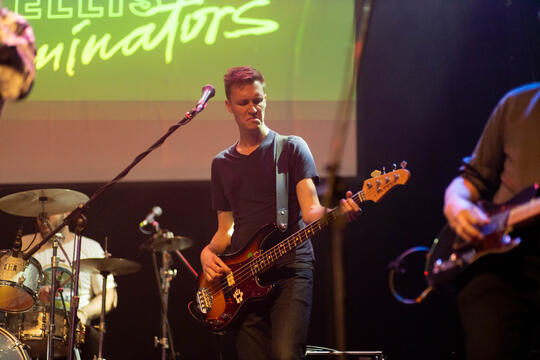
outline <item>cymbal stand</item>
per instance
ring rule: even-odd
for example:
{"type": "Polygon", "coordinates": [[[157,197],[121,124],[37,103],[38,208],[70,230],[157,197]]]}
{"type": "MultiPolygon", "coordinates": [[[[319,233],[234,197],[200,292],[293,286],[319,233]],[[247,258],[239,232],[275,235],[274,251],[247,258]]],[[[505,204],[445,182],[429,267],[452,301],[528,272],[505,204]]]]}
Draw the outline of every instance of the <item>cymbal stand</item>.
{"type": "Polygon", "coordinates": [[[51,259],[51,279],[50,302],[50,310],[48,331],[47,338],[47,360],[54,360],[54,352],[53,335],[55,331],[55,308],[56,286],[56,269],[58,265],[57,252],[60,237],[55,235],[52,239],[52,249],[53,251],[51,259]]]}
{"type": "Polygon", "coordinates": [[[170,268],[172,261],[171,254],[167,251],[162,251],[162,265],[160,269],[162,308],[162,317],[161,321],[162,325],[162,338],[154,337],[154,343],[155,347],[161,346],[162,350],[162,360],[167,360],[167,352],[169,348],[168,333],[168,321],[166,318],[168,315],[168,301],[170,285],[171,280],[177,275],[177,270],[170,268]]]}
{"type": "Polygon", "coordinates": [[[78,213],[75,219],[76,226],[75,227],[75,243],[76,249],[75,258],[73,262],[73,275],[72,296],[70,304],[70,314],[69,335],[68,356],[68,360],[72,360],[74,354],[78,359],[79,357],[78,349],[74,347],[76,315],[78,310],[80,297],[79,296],[79,285],[80,263],[82,236],[82,231],[86,223],[86,218],[83,213],[78,213]]]}
{"type": "MultiPolygon", "coordinates": [[[[54,359],[54,341],[53,339],[56,325],[55,322],[55,304],[57,287],[56,271],[59,264],[59,260],[57,257],[57,251],[59,246],[68,262],[70,262],[65,250],[60,242],[65,238],[60,232],[55,232],[52,236],[50,240],[52,240],[51,246],[53,252],[51,258],[51,280],[50,299],[49,322],[47,333],[47,360],[54,359]]],[[[45,210],[45,203],[42,201],[42,211],[39,215],[40,221],[46,225],[51,233],[53,230],[48,219],[48,216],[45,210]]]]}
{"type": "Polygon", "coordinates": [[[102,304],[100,318],[99,330],[100,334],[99,343],[98,357],[94,356],[94,360],[105,360],[103,357],[103,349],[104,335],[106,331],[105,320],[106,300],[107,286],[106,288],[107,282],[107,278],[110,272],[105,271],[100,272],[103,279],[102,286],[102,304]]]}
{"type": "MultiPolygon", "coordinates": [[[[106,331],[105,321],[106,305],[107,283],[107,278],[110,272],[106,271],[101,271],[100,273],[102,277],[102,304],[101,308],[99,330],[100,334],[99,343],[98,354],[97,359],[94,354],[93,360],[105,360],[103,357],[103,349],[104,335],[106,331]]],[[[105,241],[105,258],[111,257],[111,253],[109,253],[107,248],[108,246],[108,240],[106,236],[105,241]]]]}

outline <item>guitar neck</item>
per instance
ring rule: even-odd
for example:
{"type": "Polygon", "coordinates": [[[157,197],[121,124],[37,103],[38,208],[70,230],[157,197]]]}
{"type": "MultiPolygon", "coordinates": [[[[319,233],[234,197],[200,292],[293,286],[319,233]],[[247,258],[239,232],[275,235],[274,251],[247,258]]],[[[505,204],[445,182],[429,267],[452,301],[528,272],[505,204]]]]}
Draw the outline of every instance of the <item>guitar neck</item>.
{"type": "Polygon", "coordinates": [[[520,205],[510,210],[507,225],[510,226],[516,225],[522,222],[532,218],[540,214],[540,198],[536,198],[526,203],[521,205],[520,205]]]}
{"type": "MultiPolygon", "coordinates": [[[[339,212],[339,208],[334,208],[321,218],[307,225],[263,253],[256,259],[253,265],[255,272],[262,272],[270,267],[280,258],[293,250],[308,239],[322,230],[331,223],[333,223],[340,216],[339,212]]],[[[358,205],[366,201],[365,193],[363,191],[359,191],[351,197],[358,205]]]]}

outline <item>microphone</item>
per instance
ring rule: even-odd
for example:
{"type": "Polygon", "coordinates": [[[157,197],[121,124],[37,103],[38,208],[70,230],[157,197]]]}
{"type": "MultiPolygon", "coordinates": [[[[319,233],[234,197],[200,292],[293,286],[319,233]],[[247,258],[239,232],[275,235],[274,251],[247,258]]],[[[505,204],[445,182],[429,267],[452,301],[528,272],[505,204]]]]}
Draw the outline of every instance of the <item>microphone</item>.
{"type": "Polygon", "coordinates": [[[202,88],[202,95],[199,101],[198,101],[195,109],[197,113],[201,112],[202,110],[206,108],[207,103],[210,98],[214,97],[215,93],[215,89],[212,85],[208,84],[202,88]]]}
{"type": "Polygon", "coordinates": [[[159,206],[154,206],[152,209],[151,213],[147,215],[145,219],[139,224],[139,227],[142,228],[150,224],[154,223],[154,219],[157,217],[161,216],[163,211],[162,210],[159,206]]]}

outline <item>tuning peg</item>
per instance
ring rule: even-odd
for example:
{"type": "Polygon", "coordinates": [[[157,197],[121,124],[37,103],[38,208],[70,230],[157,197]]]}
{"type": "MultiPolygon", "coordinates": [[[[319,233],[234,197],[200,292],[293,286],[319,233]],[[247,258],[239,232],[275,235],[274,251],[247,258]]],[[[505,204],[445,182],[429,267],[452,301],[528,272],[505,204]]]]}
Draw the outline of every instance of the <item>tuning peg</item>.
{"type": "Polygon", "coordinates": [[[401,168],[405,169],[407,165],[407,163],[405,160],[400,163],[401,168]]]}
{"type": "Polygon", "coordinates": [[[375,170],[371,172],[371,177],[373,178],[377,177],[381,175],[381,171],[379,170],[375,170]]]}
{"type": "Polygon", "coordinates": [[[393,163],[392,168],[393,166],[393,170],[397,170],[397,166],[396,163],[393,163]]]}
{"type": "Polygon", "coordinates": [[[382,168],[382,174],[386,174],[386,168],[384,165],[382,168]]]}

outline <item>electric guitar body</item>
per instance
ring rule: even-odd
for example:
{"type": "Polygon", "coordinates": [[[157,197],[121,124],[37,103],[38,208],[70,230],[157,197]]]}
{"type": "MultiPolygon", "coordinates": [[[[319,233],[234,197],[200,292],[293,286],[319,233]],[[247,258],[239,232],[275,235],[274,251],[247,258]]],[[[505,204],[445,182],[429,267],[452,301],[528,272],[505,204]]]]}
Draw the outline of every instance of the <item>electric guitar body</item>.
{"type": "Polygon", "coordinates": [[[258,259],[266,246],[274,242],[279,235],[279,231],[274,224],[270,224],[258,230],[244,249],[236,253],[220,256],[224,263],[231,269],[231,273],[221,278],[209,282],[204,275],[199,276],[199,290],[197,296],[197,304],[202,307],[210,305],[208,301],[211,295],[211,305],[205,315],[204,322],[213,332],[223,332],[229,327],[242,309],[247,303],[261,299],[267,296],[273,288],[273,284],[264,284],[259,274],[253,272],[250,265],[254,264],[253,260],[258,259]]]}
{"type": "Polygon", "coordinates": [[[453,292],[459,287],[458,283],[461,277],[469,273],[474,264],[480,260],[484,263],[493,257],[509,252],[521,244],[521,238],[515,235],[514,228],[531,222],[540,215],[540,199],[536,197],[539,185],[535,185],[525,189],[506,203],[496,205],[486,202],[479,202],[478,204],[490,218],[490,222],[478,229],[483,233],[484,238],[478,241],[468,242],[456,234],[449,225],[445,225],[435,240],[428,255],[424,274],[429,285],[433,288],[453,292]]]}

